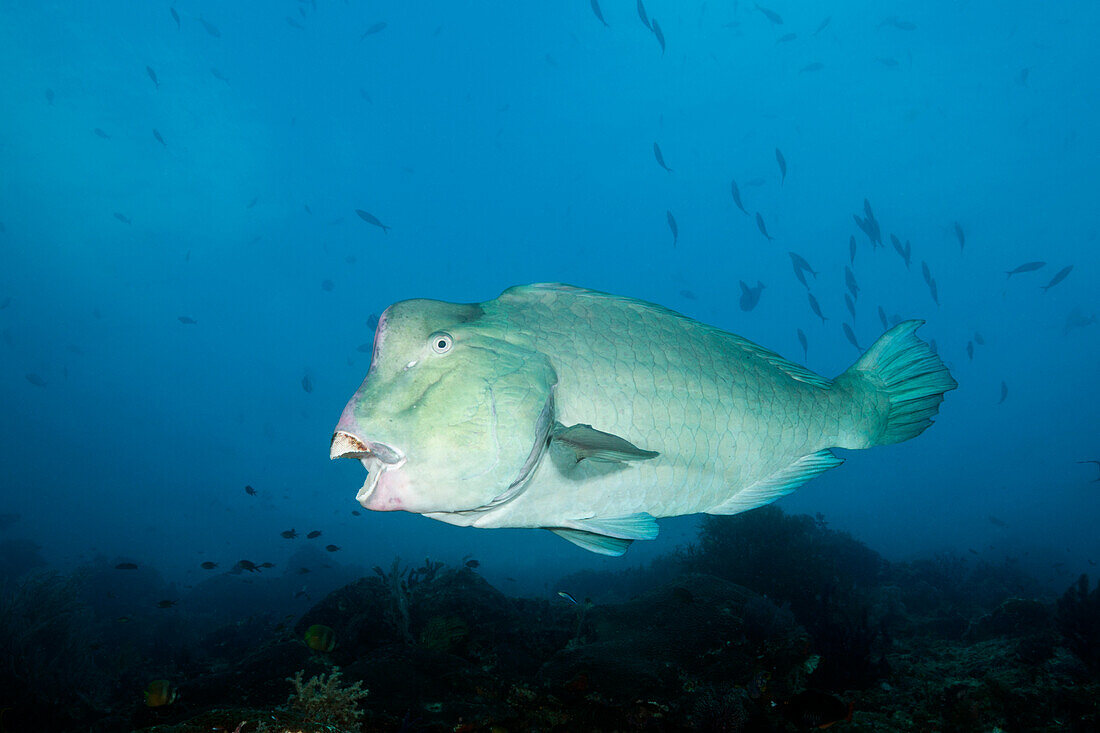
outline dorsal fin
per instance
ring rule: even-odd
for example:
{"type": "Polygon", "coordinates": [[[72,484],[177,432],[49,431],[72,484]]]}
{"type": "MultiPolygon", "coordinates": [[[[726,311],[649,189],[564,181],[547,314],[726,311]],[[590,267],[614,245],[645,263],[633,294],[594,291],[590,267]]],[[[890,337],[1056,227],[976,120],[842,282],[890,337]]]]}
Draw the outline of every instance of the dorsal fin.
{"type": "Polygon", "coordinates": [[[638,308],[689,322],[710,336],[720,338],[734,345],[745,353],[761,360],[781,371],[794,380],[822,388],[830,388],[832,381],[813,372],[808,369],[740,336],[701,322],[662,306],[638,299],[581,288],[561,283],[536,283],[528,285],[510,287],[501,294],[500,299],[532,299],[553,298],[559,294],[582,298],[607,299],[622,303],[629,303],[633,308],[638,308]]]}

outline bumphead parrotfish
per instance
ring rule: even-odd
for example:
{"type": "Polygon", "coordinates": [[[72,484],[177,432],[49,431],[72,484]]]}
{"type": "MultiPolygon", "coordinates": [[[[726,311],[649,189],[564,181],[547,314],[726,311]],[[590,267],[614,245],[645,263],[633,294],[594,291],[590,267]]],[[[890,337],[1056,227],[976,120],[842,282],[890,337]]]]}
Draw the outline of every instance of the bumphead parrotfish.
{"type": "Polygon", "coordinates": [[[330,457],[359,459],[369,474],[356,498],[365,508],[380,511],[403,510],[461,526],[546,528],[587,550],[620,556],[634,540],[653,539],[659,533],[655,518],[697,513],[732,514],[768,504],[843,461],[830,448],[859,449],[902,442],[923,433],[955,381],[931,348],[913,334],[923,321],[906,321],[889,330],[845,372],[831,381],[747,340],[650,303],[560,284],[536,284],[510,288],[494,300],[470,305],[415,298],[394,304],[378,320],[370,371],[344,410],[331,441],[330,457]]]}

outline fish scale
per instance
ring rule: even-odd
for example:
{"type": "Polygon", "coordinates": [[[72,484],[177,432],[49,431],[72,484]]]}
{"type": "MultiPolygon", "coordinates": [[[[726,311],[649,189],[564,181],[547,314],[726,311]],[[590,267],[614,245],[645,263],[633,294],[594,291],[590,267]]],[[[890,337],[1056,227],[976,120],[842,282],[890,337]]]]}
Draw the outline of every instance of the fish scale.
{"type": "Polygon", "coordinates": [[[863,448],[907,440],[925,430],[954,381],[931,349],[912,334],[921,321],[898,323],[835,380],[828,380],[745,339],[646,302],[558,284],[513,287],[494,300],[465,306],[426,300],[404,301],[388,308],[377,329],[375,355],[366,379],[346,408],[333,437],[332,457],[360,458],[369,471],[359,501],[369,509],[411,511],[464,527],[545,527],[588,550],[621,555],[631,541],[656,537],[655,518],[696,513],[734,514],[772,501],[841,462],[829,448],[863,448]]]}

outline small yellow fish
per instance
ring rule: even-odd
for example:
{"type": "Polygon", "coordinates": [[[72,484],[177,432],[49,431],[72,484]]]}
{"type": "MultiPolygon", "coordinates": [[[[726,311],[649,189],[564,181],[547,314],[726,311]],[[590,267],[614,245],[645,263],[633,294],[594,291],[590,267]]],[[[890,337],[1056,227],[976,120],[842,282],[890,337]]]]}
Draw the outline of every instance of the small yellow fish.
{"type": "Polygon", "coordinates": [[[144,691],[145,705],[149,707],[159,707],[172,704],[178,697],[178,691],[172,683],[164,679],[152,680],[144,691]]]}
{"type": "Polygon", "coordinates": [[[331,652],[335,646],[335,633],[333,629],[327,626],[319,624],[314,624],[307,629],[303,637],[308,647],[316,651],[331,652]]]}

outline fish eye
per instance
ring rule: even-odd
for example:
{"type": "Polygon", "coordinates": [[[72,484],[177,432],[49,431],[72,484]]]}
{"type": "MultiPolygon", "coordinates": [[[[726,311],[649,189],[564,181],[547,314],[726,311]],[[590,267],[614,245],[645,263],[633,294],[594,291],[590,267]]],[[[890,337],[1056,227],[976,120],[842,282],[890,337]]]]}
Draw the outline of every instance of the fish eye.
{"type": "Polygon", "coordinates": [[[450,334],[443,332],[436,332],[429,338],[433,349],[436,353],[443,354],[449,352],[453,344],[453,339],[450,334]]]}

